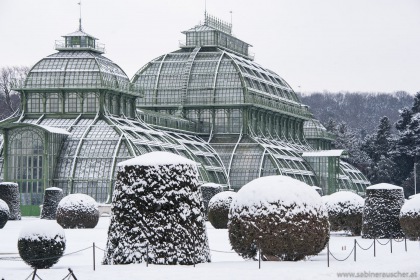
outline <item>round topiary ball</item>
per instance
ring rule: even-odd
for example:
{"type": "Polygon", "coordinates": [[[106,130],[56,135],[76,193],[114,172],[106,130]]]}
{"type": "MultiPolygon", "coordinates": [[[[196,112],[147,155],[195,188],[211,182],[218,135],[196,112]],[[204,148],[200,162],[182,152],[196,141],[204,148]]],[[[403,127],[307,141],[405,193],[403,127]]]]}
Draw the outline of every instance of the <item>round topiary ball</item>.
{"type": "Polygon", "coordinates": [[[98,205],[96,201],[91,197],[87,195],[83,194],[70,194],[62,199],[59,204],[57,208],[56,217],[58,225],[59,224],[64,228],[94,228],[97,224],[99,220],[99,216],[98,205]]]}
{"type": "Polygon", "coordinates": [[[21,218],[20,201],[19,188],[17,183],[11,182],[0,182],[0,199],[1,199],[7,203],[9,208],[9,220],[20,220],[21,218]]]}
{"type": "Polygon", "coordinates": [[[350,232],[354,235],[360,235],[362,226],[362,219],[364,203],[364,199],[360,196],[352,192],[348,191],[340,191],[327,196],[323,196],[323,201],[328,212],[330,227],[331,231],[346,231],[350,232]]]}
{"type": "Polygon", "coordinates": [[[233,249],[244,258],[254,258],[259,247],[263,260],[279,260],[298,261],[308,256],[318,254],[327,244],[329,237],[329,225],[327,212],[318,193],[310,186],[302,182],[287,176],[267,176],[253,180],[241,188],[233,199],[230,209],[228,228],[230,242],[233,249]]]}
{"type": "Polygon", "coordinates": [[[213,183],[205,183],[200,186],[199,189],[201,193],[204,207],[204,214],[206,221],[208,218],[208,208],[209,202],[213,196],[223,191],[223,187],[221,185],[213,183]]]}
{"type": "Polygon", "coordinates": [[[50,187],[52,188],[47,188],[45,191],[44,199],[41,216],[41,219],[48,219],[52,220],[56,219],[56,215],[57,209],[59,203],[63,197],[63,193],[62,189],[54,187],[50,187]]]}
{"type": "Polygon", "coordinates": [[[363,213],[362,232],[362,238],[399,238],[404,236],[400,225],[399,218],[400,212],[405,200],[402,188],[391,184],[381,183],[368,187],[366,190],[367,199],[366,197],[363,213]]]}
{"type": "Polygon", "coordinates": [[[407,238],[414,241],[419,240],[420,242],[420,195],[415,195],[410,200],[406,201],[401,210],[399,218],[401,227],[407,238]]]}
{"type": "Polygon", "coordinates": [[[6,202],[0,199],[0,229],[2,229],[5,225],[7,223],[8,219],[10,213],[9,208],[6,202]]]}
{"type": "Polygon", "coordinates": [[[65,234],[63,228],[54,221],[42,220],[38,220],[26,225],[21,231],[18,241],[18,250],[21,258],[30,266],[35,269],[42,269],[49,268],[59,261],[63,254],[66,246],[65,234]]]}
{"type": "Polygon", "coordinates": [[[232,200],[236,193],[231,191],[225,191],[217,194],[210,199],[208,206],[208,219],[214,228],[219,229],[227,229],[229,211],[232,200]]]}

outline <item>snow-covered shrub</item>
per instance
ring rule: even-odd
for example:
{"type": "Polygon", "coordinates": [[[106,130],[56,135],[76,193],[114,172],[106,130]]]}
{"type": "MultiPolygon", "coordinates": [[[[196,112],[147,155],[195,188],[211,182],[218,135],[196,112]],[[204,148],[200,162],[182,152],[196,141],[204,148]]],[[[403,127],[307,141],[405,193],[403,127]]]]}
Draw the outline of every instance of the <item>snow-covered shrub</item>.
{"type": "Polygon", "coordinates": [[[227,229],[229,211],[232,200],[236,193],[231,191],[225,191],[217,194],[210,199],[208,206],[208,219],[214,228],[219,229],[227,229]]]}
{"type": "Polygon", "coordinates": [[[1,182],[0,185],[0,199],[1,199],[6,202],[9,208],[9,220],[21,220],[20,201],[19,188],[17,183],[9,182],[1,182]]]}
{"type": "Polygon", "coordinates": [[[62,189],[54,187],[50,187],[52,188],[47,188],[45,191],[44,199],[41,216],[41,219],[48,219],[52,220],[56,219],[56,214],[57,208],[59,203],[63,197],[63,193],[62,189]]]}
{"type": "Polygon", "coordinates": [[[228,228],[230,242],[234,250],[244,258],[254,258],[260,248],[263,260],[285,260],[296,261],[302,259],[306,256],[318,254],[327,244],[329,237],[329,225],[327,212],[318,193],[310,186],[302,182],[287,176],[267,176],[253,180],[241,188],[233,199],[230,209],[228,228]]]}
{"type": "Polygon", "coordinates": [[[416,195],[409,200],[405,202],[401,209],[399,218],[401,227],[407,238],[411,240],[420,240],[420,195],[416,195]]]}
{"type": "Polygon", "coordinates": [[[106,250],[103,264],[118,264],[141,263],[147,260],[154,264],[182,264],[186,265],[210,261],[209,249],[201,199],[201,195],[198,189],[198,170],[195,162],[175,154],[164,152],[152,152],[118,164],[119,168],[112,201],[112,211],[106,250]]]}
{"type": "Polygon", "coordinates": [[[94,228],[97,224],[99,220],[99,216],[98,205],[96,201],[91,197],[87,195],[77,193],[79,194],[71,194],[63,198],[59,203],[57,209],[56,215],[57,223],[61,225],[64,228],[94,228]]]}
{"type": "Polygon", "coordinates": [[[364,203],[364,199],[360,196],[352,192],[348,191],[340,191],[324,197],[322,199],[328,212],[330,227],[331,231],[340,231],[342,230],[351,232],[354,235],[360,235],[362,226],[362,219],[364,203]]]}
{"type": "Polygon", "coordinates": [[[21,258],[29,265],[34,268],[39,269],[49,268],[55,264],[63,255],[66,245],[65,234],[63,228],[54,221],[44,220],[39,220],[28,224],[21,230],[18,242],[18,250],[21,258]]]}
{"type": "Polygon", "coordinates": [[[2,229],[5,225],[7,223],[10,212],[7,203],[0,199],[0,229],[2,229]]]}
{"type": "Polygon", "coordinates": [[[208,218],[208,205],[211,198],[217,194],[223,191],[223,187],[221,185],[213,183],[205,183],[200,186],[199,189],[201,193],[204,206],[204,214],[206,221],[208,218]]]}
{"type": "Polygon", "coordinates": [[[398,238],[404,236],[399,221],[400,210],[404,203],[403,188],[390,184],[382,183],[371,186],[366,189],[366,193],[367,197],[365,203],[363,214],[362,231],[362,238],[398,238]]]}

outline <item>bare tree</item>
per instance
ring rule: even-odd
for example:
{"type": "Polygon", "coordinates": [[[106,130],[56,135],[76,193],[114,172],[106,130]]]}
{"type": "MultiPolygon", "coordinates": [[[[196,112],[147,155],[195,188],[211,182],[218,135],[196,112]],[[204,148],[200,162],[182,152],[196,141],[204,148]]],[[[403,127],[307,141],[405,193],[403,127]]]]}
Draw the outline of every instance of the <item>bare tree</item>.
{"type": "Polygon", "coordinates": [[[30,68],[26,66],[6,66],[1,68],[0,69],[0,119],[3,119],[9,116],[15,111],[19,108],[20,102],[20,95],[12,89],[22,84],[28,73],[30,68]]]}

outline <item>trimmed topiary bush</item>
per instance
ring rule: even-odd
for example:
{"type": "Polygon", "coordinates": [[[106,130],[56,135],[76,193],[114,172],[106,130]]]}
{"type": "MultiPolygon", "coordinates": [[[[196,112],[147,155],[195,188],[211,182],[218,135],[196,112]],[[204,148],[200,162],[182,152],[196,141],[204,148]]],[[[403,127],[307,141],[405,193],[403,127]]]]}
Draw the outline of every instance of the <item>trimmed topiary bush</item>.
{"type": "Polygon", "coordinates": [[[204,215],[206,220],[208,220],[208,204],[212,197],[219,193],[223,191],[223,187],[221,185],[213,183],[204,183],[206,184],[202,184],[199,188],[200,191],[202,196],[202,200],[204,205],[204,215]]]}
{"type": "Polygon", "coordinates": [[[21,218],[20,203],[19,188],[17,183],[9,182],[1,182],[0,185],[0,199],[6,202],[9,208],[9,220],[20,220],[21,218]]]}
{"type": "Polygon", "coordinates": [[[399,238],[404,236],[399,221],[400,210],[404,203],[404,196],[402,188],[391,184],[382,183],[368,187],[366,190],[367,197],[365,201],[365,205],[363,213],[362,234],[362,238],[399,238]]]}
{"type": "Polygon", "coordinates": [[[63,228],[56,223],[56,221],[38,220],[38,221],[30,223],[22,229],[18,241],[18,250],[21,258],[30,266],[35,269],[42,269],[49,268],[59,261],[63,254],[66,246],[65,234],[63,228]]]}
{"type": "Polygon", "coordinates": [[[419,240],[420,242],[420,195],[416,195],[409,200],[405,202],[401,209],[399,218],[401,227],[407,238],[414,241],[419,240]]]}
{"type": "Polygon", "coordinates": [[[140,263],[147,260],[153,264],[178,264],[187,265],[210,261],[210,255],[201,199],[201,195],[198,189],[198,172],[196,163],[181,156],[165,152],[152,152],[118,164],[119,169],[113,195],[111,220],[109,228],[107,245],[103,264],[119,264],[140,263]]]}
{"type": "Polygon", "coordinates": [[[245,258],[254,258],[259,247],[263,260],[277,260],[298,261],[308,256],[318,254],[327,244],[329,237],[329,225],[327,212],[318,193],[312,187],[298,180],[285,176],[269,176],[256,179],[242,187],[234,198],[230,207],[228,229],[230,242],[234,250],[241,256],[245,258]]]}
{"type": "Polygon", "coordinates": [[[56,215],[57,209],[59,203],[63,197],[63,193],[62,189],[54,187],[50,187],[52,188],[47,188],[45,191],[44,199],[41,216],[41,219],[47,219],[54,220],[56,219],[56,215]]]}
{"type": "Polygon", "coordinates": [[[231,191],[224,191],[226,192],[221,192],[212,197],[208,205],[208,219],[214,228],[219,229],[227,229],[229,211],[232,200],[236,193],[231,191]]]}
{"type": "Polygon", "coordinates": [[[7,223],[10,212],[7,203],[0,199],[0,229],[2,229],[5,225],[7,223]]]}
{"type": "Polygon", "coordinates": [[[360,235],[362,226],[362,219],[364,203],[364,199],[360,196],[352,192],[348,191],[340,191],[327,196],[322,197],[324,203],[329,216],[330,228],[333,231],[346,231],[350,232],[354,235],[360,235]]]}
{"type": "Polygon", "coordinates": [[[99,216],[98,205],[96,201],[91,197],[87,195],[83,194],[70,194],[62,199],[59,203],[57,209],[56,215],[57,223],[61,225],[64,228],[94,228],[97,224],[99,220],[99,216]]]}

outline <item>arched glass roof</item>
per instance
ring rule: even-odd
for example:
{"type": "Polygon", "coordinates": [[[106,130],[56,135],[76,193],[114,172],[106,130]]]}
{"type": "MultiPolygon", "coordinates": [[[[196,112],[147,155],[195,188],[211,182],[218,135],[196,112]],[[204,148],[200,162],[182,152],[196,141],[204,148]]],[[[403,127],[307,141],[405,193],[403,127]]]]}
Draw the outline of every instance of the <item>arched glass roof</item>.
{"type": "Polygon", "coordinates": [[[365,190],[370,184],[367,178],[356,168],[350,164],[344,161],[340,160],[339,188],[341,190],[352,190],[363,196],[365,195],[365,190]]]}
{"type": "Polygon", "coordinates": [[[138,100],[138,106],[142,108],[161,106],[198,106],[216,104],[214,105],[261,104],[289,114],[309,117],[310,114],[306,107],[302,106],[297,96],[285,80],[274,72],[259,65],[251,60],[218,48],[204,48],[184,49],[163,55],[153,60],[140,69],[133,78],[132,82],[137,86],[144,89],[144,98],[138,100]]]}
{"type": "Polygon", "coordinates": [[[298,153],[297,146],[302,150],[309,149],[308,147],[283,141],[244,135],[239,135],[230,137],[216,137],[212,140],[211,144],[220,156],[227,170],[230,180],[231,188],[238,189],[250,181],[262,176],[277,175],[286,175],[305,182],[310,185],[318,185],[315,174],[310,166],[298,153]]]}
{"type": "Polygon", "coordinates": [[[173,135],[160,131],[155,130],[139,120],[107,115],[94,118],[85,118],[81,115],[75,119],[52,118],[24,119],[23,123],[30,123],[45,127],[60,128],[69,131],[69,135],[64,141],[58,157],[53,179],[53,186],[63,189],[64,193],[85,193],[90,195],[100,202],[109,202],[111,197],[113,185],[116,177],[116,164],[120,162],[151,151],[167,151],[187,157],[199,163],[200,182],[213,182],[227,186],[227,178],[220,159],[213,149],[204,141],[194,136],[186,135],[173,135]]]}
{"type": "Polygon", "coordinates": [[[136,89],[130,83],[129,79],[122,69],[116,64],[107,58],[98,53],[90,51],[79,51],[61,51],[46,57],[38,62],[30,71],[24,83],[20,87],[27,90],[44,90],[61,88],[66,89],[75,89],[79,90],[86,89],[110,89],[115,91],[128,92],[132,92],[136,89]]]}

